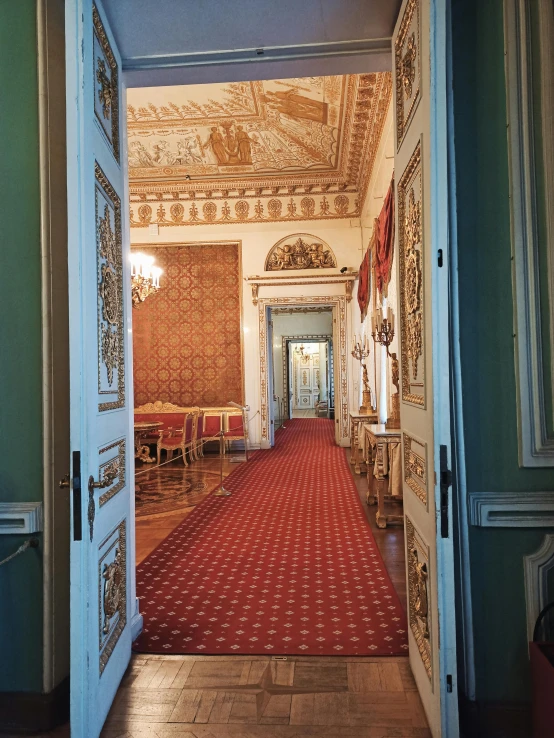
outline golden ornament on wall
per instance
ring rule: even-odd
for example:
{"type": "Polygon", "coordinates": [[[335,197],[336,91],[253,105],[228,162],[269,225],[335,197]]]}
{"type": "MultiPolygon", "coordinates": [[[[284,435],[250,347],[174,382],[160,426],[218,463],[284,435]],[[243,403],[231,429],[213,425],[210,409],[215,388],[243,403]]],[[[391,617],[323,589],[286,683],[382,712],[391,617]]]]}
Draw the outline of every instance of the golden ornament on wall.
{"type": "Polygon", "coordinates": [[[280,240],[270,251],[266,259],[265,271],[297,270],[321,268],[336,268],[336,261],[334,255],[329,247],[321,241],[317,241],[308,234],[302,234],[298,237],[293,236],[280,240]]]}

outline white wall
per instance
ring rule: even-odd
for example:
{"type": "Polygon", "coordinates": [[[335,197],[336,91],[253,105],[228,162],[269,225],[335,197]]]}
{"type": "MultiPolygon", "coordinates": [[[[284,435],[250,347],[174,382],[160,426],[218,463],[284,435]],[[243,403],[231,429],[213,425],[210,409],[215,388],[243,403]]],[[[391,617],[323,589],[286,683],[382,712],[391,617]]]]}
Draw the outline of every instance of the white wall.
{"type": "MultiPolygon", "coordinates": [[[[270,249],[278,240],[295,233],[309,233],[326,242],[334,252],[337,263],[337,269],[318,270],[318,275],[337,274],[342,266],[358,269],[362,255],[361,226],[359,220],[337,220],[332,222],[304,221],[295,222],[292,229],[290,223],[248,224],[238,231],[234,225],[160,227],[158,236],[152,236],[146,228],[131,228],[131,245],[136,248],[143,244],[153,245],[170,243],[181,244],[200,242],[237,241],[241,243],[242,268],[243,277],[264,274],[265,260],[270,249]]],[[[245,401],[250,407],[249,418],[259,417],[250,424],[251,440],[254,445],[260,442],[260,427],[259,322],[258,307],[253,304],[251,286],[244,280],[242,298],[242,320],[244,364],[245,401]]],[[[300,285],[260,287],[259,297],[293,297],[345,295],[345,284],[306,284],[300,285]]],[[[347,303],[348,347],[351,341],[353,313],[360,315],[354,298],[351,303],[347,303]]],[[[353,394],[358,392],[358,384],[349,383],[350,401],[352,408],[359,404],[353,394]]],[[[314,270],[288,272],[291,277],[314,276],[314,270]]],[[[348,368],[348,376],[353,376],[354,364],[353,358],[348,368]]]]}
{"type": "MultiPolygon", "coordinates": [[[[361,221],[361,231],[364,253],[370,242],[373,230],[373,221],[380,214],[394,170],[394,135],[392,101],[385,122],[382,138],[376,156],[374,168],[368,186],[368,191],[364,204],[361,221]]],[[[385,349],[375,345],[371,336],[371,314],[376,300],[376,307],[380,307],[381,303],[374,282],[371,286],[370,302],[366,318],[363,324],[357,302],[354,311],[353,331],[359,335],[368,335],[370,346],[370,355],[367,361],[368,373],[372,392],[378,399],[381,389],[380,371],[385,349]]],[[[395,250],[391,273],[391,279],[388,289],[387,305],[392,307],[395,314],[396,326],[399,330],[399,311],[396,267],[397,251],[397,237],[395,233],[395,250]]],[[[387,381],[384,389],[388,410],[390,403],[390,395],[393,388],[391,382],[391,363],[389,358],[386,363],[386,371],[387,381]]],[[[399,357],[398,338],[396,334],[389,350],[399,357]]],[[[358,364],[357,376],[359,385],[359,398],[355,404],[361,404],[361,370],[358,364]]]]}

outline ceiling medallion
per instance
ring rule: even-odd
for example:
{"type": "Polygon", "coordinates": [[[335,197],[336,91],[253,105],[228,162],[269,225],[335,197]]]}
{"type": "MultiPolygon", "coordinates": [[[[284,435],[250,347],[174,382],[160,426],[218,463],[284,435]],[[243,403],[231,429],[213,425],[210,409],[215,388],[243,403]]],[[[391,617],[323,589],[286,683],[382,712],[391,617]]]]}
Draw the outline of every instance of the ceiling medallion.
{"type": "MultiPolygon", "coordinates": [[[[265,267],[266,271],[296,270],[322,268],[336,268],[336,261],[330,248],[320,241],[313,241],[309,242],[300,236],[296,241],[292,241],[293,236],[278,242],[270,251],[267,257],[265,267]]],[[[306,238],[314,238],[306,234],[301,234],[306,238]]]]}

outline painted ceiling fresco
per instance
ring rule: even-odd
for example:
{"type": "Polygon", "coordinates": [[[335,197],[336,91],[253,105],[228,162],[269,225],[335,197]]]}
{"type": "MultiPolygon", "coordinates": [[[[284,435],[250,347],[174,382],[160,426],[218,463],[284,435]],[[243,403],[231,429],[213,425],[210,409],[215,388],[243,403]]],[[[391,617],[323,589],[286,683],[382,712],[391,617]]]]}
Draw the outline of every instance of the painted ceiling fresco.
{"type": "Polygon", "coordinates": [[[385,73],[173,87],[129,89],[128,94],[128,147],[132,225],[178,225],[237,221],[284,220],[343,217],[354,217],[359,211],[381,134],[391,93],[391,74],[385,73]]]}

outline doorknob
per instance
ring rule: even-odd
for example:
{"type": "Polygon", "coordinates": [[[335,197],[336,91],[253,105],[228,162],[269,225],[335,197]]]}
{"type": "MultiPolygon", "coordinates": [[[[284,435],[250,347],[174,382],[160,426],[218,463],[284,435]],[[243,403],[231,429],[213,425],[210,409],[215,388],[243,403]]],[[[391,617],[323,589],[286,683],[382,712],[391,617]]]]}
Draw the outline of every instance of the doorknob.
{"type": "Polygon", "coordinates": [[[69,473],[63,476],[63,477],[59,482],[59,488],[69,488],[70,486],[70,480],[69,473]]]}
{"type": "Polygon", "coordinates": [[[119,474],[119,470],[116,466],[105,470],[104,474],[101,480],[97,482],[94,481],[94,477],[92,475],[89,477],[88,486],[89,492],[91,492],[95,489],[102,489],[107,487],[111,485],[115,479],[119,474]]]}

